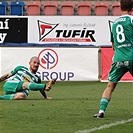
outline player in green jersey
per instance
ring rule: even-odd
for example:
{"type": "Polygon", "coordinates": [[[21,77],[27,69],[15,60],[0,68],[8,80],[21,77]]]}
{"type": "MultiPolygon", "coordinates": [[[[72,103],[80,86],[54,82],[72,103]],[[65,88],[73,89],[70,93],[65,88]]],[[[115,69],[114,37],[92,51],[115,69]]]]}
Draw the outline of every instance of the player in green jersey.
{"type": "Polygon", "coordinates": [[[24,66],[17,66],[15,69],[8,73],[0,77],[0,82],[5,81],[3,80],[9,79],[5,82],[4,87],[4,91],[5,95],[1,96],[0,95],[0,100],[25,100],[28,95],[30,91],[30,90],[37,91],[39,90],[41,94],[42,94],[45,99],[52,99],[46,95],[45,91],[49,91],[51,88],[54,83],[55,85],[56,79],[52,79],[46,84],[41,84],[41,80],[39,76],[36,73],[39,67],[40,62],[38,57],[35,56],[31,58],[29,64],[29,68],[28,68],[24,66]]]}
{"type": "Polygon", "coordinates": [[[112,93],[116,87],[117,84],[125,73],[128,72],[133,76],[133,70],[132,72],[133,66],[133,16],[131,16],[132,8],[133,4],[132,0],[120,0],[120,6],[122,11],[122,15],[115,20],[112,27],[111,37],[112,47],[114,50],[114,54],[113,61],[111,67],[111,69],[108,76],[108,81],[109,79],[107,86],[102,95],[102,97],[100,103],[100,108],[98,113],[94,115],[94,117],[101,118],[103,118],[105,114],[105,111],[110,100],[112,95],[112,93]]]}

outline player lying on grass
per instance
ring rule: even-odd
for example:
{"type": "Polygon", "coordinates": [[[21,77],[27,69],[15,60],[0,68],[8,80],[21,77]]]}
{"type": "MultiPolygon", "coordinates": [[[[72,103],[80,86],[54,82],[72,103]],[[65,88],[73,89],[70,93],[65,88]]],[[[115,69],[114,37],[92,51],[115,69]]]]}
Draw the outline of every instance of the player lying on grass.
{"type": "Polygon", "coordinates": [[[54,85],[56,81],[56,79],[52,79],[46,84],[41,84],[41,80],[39,76],[36,73],[39,67],[40,62],[38,57],[35,56],[31,58],[29,64],[29,68],[28,68],[24,66],[17,66],[15,69],[8,73],[0,77],[0,82],[5,81],[3,80],[9,79],[4,83],[4,87],[3,85],[5,95],[1,96],[0,95],[0,100],[22,100],[26,99],[26,98],[29,94],[30,90],[37,91],[39,90],[41,94],[42,94],[45,99],[52,99],[46,95],[45,91],[49,91],[51,89],[52,85],[54,85]]]}
{"type": "Polygon", "coordinates": [[[132,0],[120,0],[120,5],[122,12],[122,16],[118,17],[114,22],[112,28],[111,40],[112,44],[112,48],[114,49],[114,53],[113,62],[111,66],[111,69],[109,73],[108,80],[108,84],[105,90],[102,95],[102,98],[100,104],[100,108],[98,114],[95,114],[94,117],[101,118],[103,118],[105,113],[105,111],[110,100],[113,92],[117,85],[117,84],[125,73],[129,71],[132,76],[133,76],[133,16],[131,16],[133,3],[132,0]]]}

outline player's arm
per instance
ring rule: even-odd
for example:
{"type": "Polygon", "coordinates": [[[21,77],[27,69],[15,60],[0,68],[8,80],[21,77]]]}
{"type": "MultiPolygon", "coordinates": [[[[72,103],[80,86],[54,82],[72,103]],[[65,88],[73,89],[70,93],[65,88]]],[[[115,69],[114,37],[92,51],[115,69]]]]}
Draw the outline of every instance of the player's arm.
{"type": "Polygon", "coordinates": [[[114,42],[113,33],[111,31],[111,39],[110,39],[112,44],[112,48],[114,51],[114,42]]]}
{"type": "Polygon", "coordinates": [[[112,48],[114,51],[114,42],[112,42],[112,48]]]}
{"type": "Polygon", "coordinates": [[[12,75],[11,71],[10,73],[5,74],[0,77],[0,82],[1,82],[11,77],[12,75]]]}
{"type": "MultiPolygon", "coordinates": [[[[42,95],[46,100],[47,98],[47,96],[44,90],[39,90],[42,95]]],[[[38,83],[41,83],[41,79],[42,78],[38,77],[38,83]]]]}
{"type": "Polygon", "coordinates": [[[17,71],[21,69],[23,67],[21,66],[17,66],[15,69],[8,73],[3,75],[3,76],[0,77],[0,82],[1,82],[9,78],[17,73],[17,71]]]}
{"type": "MultiPolygon", "coordinates": [[[[39,90],[42,95],[46,100],[47,98],[47,96],[44,90],[39,90]]],[[[38,83],[41,83],[41,79],[42,78],[38,77],[38,83]]]]}
{"type": "Polygon", "coordinates": [[[45,99],[47,99],[47,96],[44,90],[40,90],[40,92],[45,99]]]}
{"type": "MultiPolygon", "coordinates": [[[[39,90],[42,95],[45,99],[52,99],[52,98],[47,96],[45,90],[39,90]]],[[[41,83],[41,78],[39,76],[38,81],[38,83],[41,83]]]]}
{"type": "Polygon", "coordinates": [[[45,99],[47,99],[51,100],[52,98],[53,97],[48,97],[45,92],[44,90],[40,90],[41,95],[42,94],[45,99]]]}

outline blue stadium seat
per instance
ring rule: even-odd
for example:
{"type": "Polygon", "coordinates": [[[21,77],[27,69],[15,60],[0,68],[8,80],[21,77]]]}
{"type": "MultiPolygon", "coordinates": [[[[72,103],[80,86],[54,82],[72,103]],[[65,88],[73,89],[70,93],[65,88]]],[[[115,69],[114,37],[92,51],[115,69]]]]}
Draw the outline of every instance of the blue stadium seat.
{"type": "Polygon", "coordinates": [[[0,15],[6,15],[8,8],[8,3],[4,1],[0,1],[0,15]]]}
{"type": "Polygon", "coordinates": [[[16,1],[12,1],[10,5],[10,15],[16,15],[23,16],[25,8],[25,3],[22,1],[18,0],[16,1]]]}

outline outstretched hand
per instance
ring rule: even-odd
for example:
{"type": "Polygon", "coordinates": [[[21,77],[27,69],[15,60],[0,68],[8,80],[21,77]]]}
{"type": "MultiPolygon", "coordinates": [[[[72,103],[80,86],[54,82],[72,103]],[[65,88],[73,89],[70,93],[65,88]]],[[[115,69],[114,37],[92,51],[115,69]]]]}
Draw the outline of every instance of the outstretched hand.
{"type": "Polygon", "coordinates": [[[47,97],[46,99],[50,100],[54,99],[52,97],[47,97]]]}

